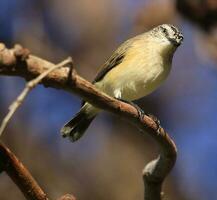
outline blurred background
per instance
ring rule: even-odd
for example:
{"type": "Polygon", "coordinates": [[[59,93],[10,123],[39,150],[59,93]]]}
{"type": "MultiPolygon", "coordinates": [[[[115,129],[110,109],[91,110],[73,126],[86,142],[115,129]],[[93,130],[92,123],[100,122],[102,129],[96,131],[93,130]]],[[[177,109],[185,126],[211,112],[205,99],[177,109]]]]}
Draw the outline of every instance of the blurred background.
{"type": "MultiPolygon", "coordinates": [[[[217,199],[217,127],[216,123],[217,101],[217,0],[211,0],[105,0],[81,0],[77,1],[63,0],[0,0],[0,41],[6,43],[9,48],[16,43],[20,43],[34,54],[51,61],[57,63],[69,56],[73,57],[78,73],[88,80],[92,80],[97,70],[105,61],[119,44],[128,38],[145,31],[157,25],[164,23],[171,23],[179,27],[184,34],[185,40],[174,56],[172,72],[163,86],[152,94],[136,102],[147,112],[154,114],[160,119],[162,125],[176,142],[178,149],[178,157],[176,165],[164,183],[165,199],[192,200],[217,199]]],[[[92,123],[84,137],[76,143],[71,143],[66,139],[61,138],[59,131],[63,124],[73,116],[79,108],[81,99],[73,94],[69,94],[63,91],[38,86],[27,98],[23,105],[15,115],[4,135],[2,140],[10,147],[27,167],[52,200],[66,193],[72,193],[80,200],[91,199],[108,200],[143,200],[143,192],[142,169],[151,160],[157,156],[158,149],[154,141],[150,138],[141,134],[137,129],[130,124],[109,113],[103,113],[92,123]]],[[[25,81],[19,78],[12,77],[0,77],[0,120],[7,112],[10,104],[24,87],[25,81]]],[[[19,200],[24,199],[23,195],[5,174],[0,174],[0,199],[4,200],[13,199],[19,200]]]]}

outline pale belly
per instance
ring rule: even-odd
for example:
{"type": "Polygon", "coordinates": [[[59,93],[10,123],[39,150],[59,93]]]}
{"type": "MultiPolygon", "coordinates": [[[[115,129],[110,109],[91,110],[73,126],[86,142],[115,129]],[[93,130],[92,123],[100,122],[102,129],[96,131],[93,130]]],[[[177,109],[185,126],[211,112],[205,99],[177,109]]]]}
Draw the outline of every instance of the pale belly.
{"type": "Polygon", "coordinates": [[[167,77],[171,67],[171,64],[168,63],[166,66],[161,60],[154,63],[153,62],[151,66],[144,63],[138,63],[138,61],[135,63],[129,63],[129,65],[126,64],[123,66],[120,65],[111,70],[104,78],[101,82],[96,85],[99,89],[108,94],[115,97],[130,101],[138,99],[149,94],[158,88],[161,84],[167,77]],[[137,64],[135,65],[132,67],[133,64],[137,64]]]}

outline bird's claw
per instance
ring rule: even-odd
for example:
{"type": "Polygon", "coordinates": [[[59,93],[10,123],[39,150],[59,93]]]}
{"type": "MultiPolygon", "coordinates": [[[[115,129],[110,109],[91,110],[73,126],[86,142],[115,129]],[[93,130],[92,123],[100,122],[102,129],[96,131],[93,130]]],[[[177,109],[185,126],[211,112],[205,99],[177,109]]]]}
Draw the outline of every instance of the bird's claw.
{"type": "Polygon", "coordinates": [[[160,133],[160,129],[162,128],[160,122],[160,121],[157,117],[152,114],[148,113],[148,114],[143,111],[138,105],[130,101],[124,100],[119,98],[115,98],[118,100],[123,101],[121,102],[127,103],[131,105],[135,108],[136,108],[136,109],[138,113],[140,121],[141,119],[142,121],[145,115],[146,115],[152,119],[157,125],[157,132],[160,133]]]}
{"type": "Polygon", "coordinates": [[[122,101],[122,102],[130,104],[132,106],[137,110],[139,117],[140,120],[144,120],[143,119],[145,115],[145,112],[136,104],[134,102],[125,100],[119,98],[115,98],[118,100],[122,101]]]}
{"type": "Polygon", "coordinates": [[[157,125],[157,132],[160,133],[160,129],[162,128],[160,122],[160,121],[155,115],[148,113],[150,114],[145,114],[152,119],[157,125]]]}

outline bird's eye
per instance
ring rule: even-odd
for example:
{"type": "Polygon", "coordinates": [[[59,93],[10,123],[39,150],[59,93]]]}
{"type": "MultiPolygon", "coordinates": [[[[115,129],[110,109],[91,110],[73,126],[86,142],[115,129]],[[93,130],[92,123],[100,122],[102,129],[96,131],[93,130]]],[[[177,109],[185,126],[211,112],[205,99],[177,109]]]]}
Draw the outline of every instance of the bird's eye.
{"type": "Polygon", "coordinates": [[[167,31],[164,27],[163,29],[163,33],[167,33],[167,31]]]}

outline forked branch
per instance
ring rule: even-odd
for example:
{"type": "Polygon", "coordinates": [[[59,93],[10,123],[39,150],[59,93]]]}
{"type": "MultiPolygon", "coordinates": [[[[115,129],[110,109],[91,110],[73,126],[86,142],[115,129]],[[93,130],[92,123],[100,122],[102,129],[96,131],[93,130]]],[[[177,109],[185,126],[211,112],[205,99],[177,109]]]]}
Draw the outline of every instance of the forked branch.
{"type": "MultiPolygon", "coordinates": [[[[40,82],[47,87],[51,87],[65,90],[69,92],[73,92],[92,104],[97,107],[114,113],[134,124],[145,133],[149,134],[157,143],[160,148],[160,152],[159,156],[156,160],[152,161],[145,167],[143,176],[145,188],[145,200],[161,200],[161,190],[163,181],[175,164],[177,152],[175,144],[163,128],[159,128],[158,124],[149,117],[145,116],[141,120],[136,109],[132,106],[126,103],[117,100],[97,90],[93,85],[76,74],[75,71],[67,67],[62,67],[51,72],[40,82]]],[[[0,75],[19,76],[29,80],[34,78],[55,65],[52,63],[32,55],[25,56],[26,50],[17,45],[12,49],[7,49],[2,43],[0,46],[0,75]]]]}

